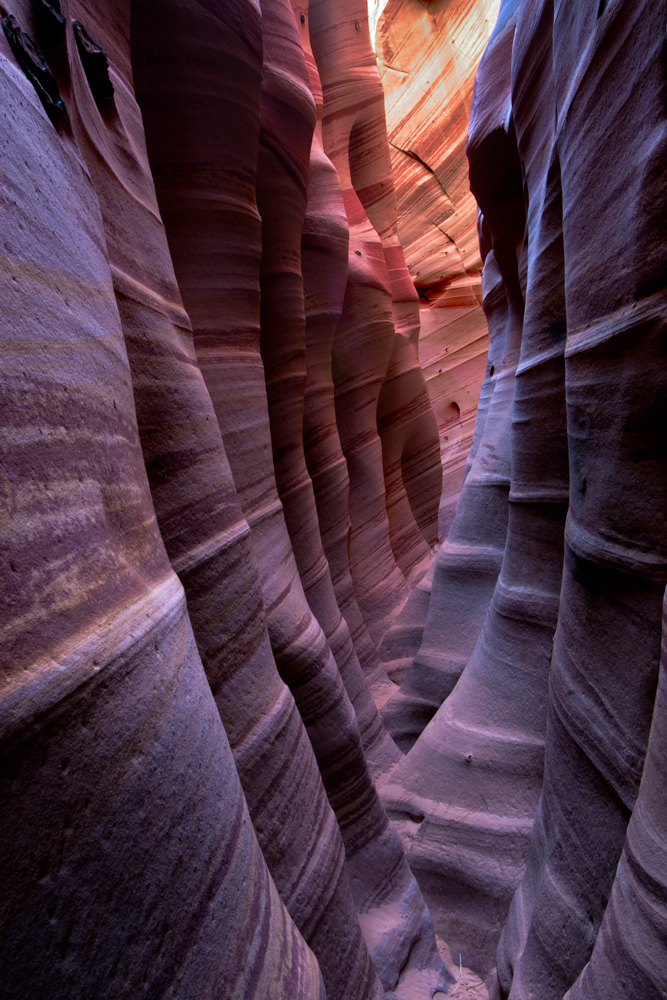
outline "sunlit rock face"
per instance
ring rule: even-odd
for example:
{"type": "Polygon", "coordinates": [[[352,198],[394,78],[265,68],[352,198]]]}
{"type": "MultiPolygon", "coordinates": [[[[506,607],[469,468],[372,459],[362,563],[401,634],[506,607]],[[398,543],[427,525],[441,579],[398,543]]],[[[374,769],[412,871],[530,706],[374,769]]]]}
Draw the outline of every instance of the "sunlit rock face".
{"type": "Polygon", "coordinates": [[[440,534],[443,538],[452,519],[471,442],[480,388],[485,372],[487,349],[487,327],[482,309],[481,262],[476,225],[477,206],[469,188],[465,148],[475,72],[494,25],[500,0],[436,0],[426,3],[415,0],[372,0],[370,5],[372,35],[382,81],[399,220],[399,235],[410,272],[420,294],[420,326],[419,355],[438,423],[444,478],[440,515],[440,534]]]}

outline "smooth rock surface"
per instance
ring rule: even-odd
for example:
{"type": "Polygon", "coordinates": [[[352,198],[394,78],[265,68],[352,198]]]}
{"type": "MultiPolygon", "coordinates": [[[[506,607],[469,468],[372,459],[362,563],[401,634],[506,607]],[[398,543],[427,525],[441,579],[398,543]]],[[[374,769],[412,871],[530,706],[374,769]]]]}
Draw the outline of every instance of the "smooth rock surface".
{"type": "Polygon", "coordinates": [[[580,976],[566,995],[566,1000],[606,997],[618,990],[650,1000],[658,1000],[667,994],[667,926],[664,906],[667,891],[667,618],[663,609],[662,662],[646,758],[636,803],[630,821],[610,897],[591,957],[580,976]]]}
{"type": "Polygon", "coordinates": [[[665,114],[661,96],[664,85],[663,43],[658,25],[664,23],[665,4],[603,6],[586,2],[575,9],[556,3],[552,19],[545,15],[542,30],[553,37],[554,92],[563,210],[564,286],[567,323],[565,370],[571,479],[560,609],[551,666],[544,784],[525,877],[515,897],[499,950],[499,987],[512,997],[561,997],[575,981],[591,954],[606,909],[641,778],[658,675],[665,562],[664,327],[664,243],[662,236],[664,137],[653,131],[665,114]],[[608,198],[615,197],[616,212],[608,211],[608,198]]]}
{"type": "MultiPolygon", "coordinates": [[[[447,537],[436,553],[431,570],[432,580],[423,626],[401,687],[383,707],[383,718],[399,746],[406,752],[411,748],[437,710],[453,689],[474,648],[485,618],[502,561],[507,528],[510,475],[510,435],[515,372],[518,356],[516,338],[510,329],[505,285],[495,260],[494,251],[490,251],[485,261],[484,280],[484,304],[489,326],[489,351],[488,374],[481,391],[473,444],[469,458],[470,465],[447,537]]],[[[385,635],[385,646],[391,642],[393,629],[385,635]]],[[[416,587],[406,607],[406,612],[417,593],[416,587]]]]}
{"type": "MultiPolygon", "coordinates": [[[[115,67],[129,67],[130,5],[119,3],[96,13],[94,32],[104,42],[115,82],[114,125],[103,124],[85,81],[75,81],[77,115],[75,127],[100,199],[111,268],[130,362],[141,442],[159,523],[172,564],[182,578],[198,647],[230,742],[259,842],[284,903],[320,960],[329,996],[342,996],[350,990],[361,995],[376,995],[376,982],[355,918],[355,911],[344,868],[344,850],[308,738],[292,698],[278,674],[270,648],[257,571],[211,400],[196,362],[189,320],[182,307],[144,146],[141,114],[133,96],[131,75],[120,76],[115,67]]],[[[141,66],[146,20],[153,21],[151,9],[134,5],[135,65],[141,66]]],[[[94,12],[79,2],[75,13],[88,25],[94,12]]]]}
{"type": "Polygon", "coordinates": [[[665,85],[666,1],[631,0],[371,0],[375,63],[363,0],[51,0],[18,0],[11,15],[0,5],[1,172],[0,565],[0,993],[8,998],[173,997],[177,1000],[425,1000],[450,993],[499,1000],[659,999],[667,991],[666,644],[665,85]],[[490,345],[483,380],[482,305],[490,345]],[[447,466],[437,531],[442,453],[447,466]]]}
{"type": "MultiPolygon", "coordinates": [[[[308,604],[299,575],[276,486],[265,375],[260,352],[262,228],[255,201],[260,134],[262,72],[260,22],[245,18],[241,29],[228,10],[216,6],[212,12],[202,11],[198,31],[191,16],[189,35],[179,36],[162,20],[167,56],[153,72],[162,94],[169,87],[171,102],[153,102],[154,126],[147,120],[149,154],[180,290],[193,325],[196,353],[214,406],[257,561],[271,644],[279,671],[292,692],[307,731],[345,844],[348,872],[362,928],[378,974],[386,988],[396,987],[400,976],[429,967],[439,983],[445,973],[437,958],[431,920],[373,786],[357,721],[326,638],[308,604]],[[222,46],[228,54],[223,73],[215,54],[222,46]]],[[[309,92],[305,102],[313,107],[309,92]]]]}
{"type": "Polygon", "coordinates": [[[316,117],[301,37],[309,39],[305,23],[299,35],[295,14],[287,0],[264,0],[263,14],[264,66],[260,112],[261,127],[257,185],[258,209],[262,218],[260,344],[265,373],[276,481],[295,558],[308,603],[327,640],[359,723],[364,751],[375,776],[382,773],[401,757],[383,726],[361,668],[347,623],[339,609],[321,538],[316,501],[306,462],[303,442],[306,371],[305,308],[300,252],[305,218],[311,143],[316,117]]]}
{"type": "Polygon", "coordinates": [[[347,464],[342,448],[336,418],[333,377],[333,340],[342,311],[348,275],[349,231],[338,174],[322,146],[323,97],[320,79],[310,45],[307,8],[299,5],[299,25],[304,16],[301,34],[316,111],[316,123],[310,155],[310,173],[301,248],[306,338],[306,373],[303,430],[305,456],[315,495],[321,540],[328,561],[337,603],[349,627],[360,664],[377,700],[381,700],[394,690],[379,660],[377,648],[368,631],[356,597],[349,564],[349,538],[351,525],[348,506],[350,486],[347,464]]]}
{"type": "MultiPolygon", "coordinates": [[[[2,988],[5,996],[110,997],[140,993],[186,997],[298,995],[324,997],[318,966],[279,899],[254,834],[229,746],[196,649],[181,585],[170,566],[156,523],[138,436],[132,386],[96,195],[76,144],[67,111],[61,111],[55,127],[1,37],[0,46],[3,122],[2,233],[8,255],[3,262],[3,468],[6,472],[2,543],[11,571],[2,579],[2,662],[7,665],[0,700],[2,727],[2,988]]],[[[74,88],[67,66],[79,59],[72,36],[59,41],[58,79],[67,108],[74,88]]],[[[18,9],[32,31],[29,11],[18,9]]]]}
{"type": "MultiPolygon", "coordinates": [[[[368,35],[366,7],[360,0],[335,10],[322,3],[311,3],[311,41],[322,83],[324,100],[323,145],[339,175],[350,232],[349,274],[345,297],[332,351],[337,421],[350,476],[350,568],[358,601],[373,641],[379,642],[398,604],[409,596],[405,577],[429,556],[429,548],[418,526],[408,496],[409,481],[396,480],[393,468],[397,453],[411,460],[410,479],[417,483],[432,446],[437,447],[434,420],[425,407],[427,396],[421,372],[417,372],[416,350],[404,333],[415,299],[396,236],[395,204],[386,137],[382,91],[368,35]],[[412,441],[399,441],[404,432],[403,391],[416,376],[419,393],[415,400],[416,454],[411,454],[412,441]],[[386,404],[399,408],[393,415],[377,409],[386,376],[395,383],[386,404]],[[386,469],[377,418],[385,413],[386,469]],[[388,374],[393,351],[399,350],[398,367],[388,374]],[[389,480],[385,499],[385,470],[389,480]],[[395,329],[395,313],[402,326],[395,329]],[[400,355],[404,342],[409,353],[400,355]]],[[[430,471],[432,485],[426,484],[425,499],[436,511],[439,489],[430,471]]]]}
{"type": "Polygon", "coordinates": [[[399,239],[405,250],[407,266],[420,294],[419,357],[438,424],[444,479],[440,510],[439,536],[444,539],[454,514],[473,431],[478,398],[486,364],[487,332],[482,308],[481,260],[476,231],[477,206],[469,187],[465,149],[475,73],[498,14],[499,0],[470,0],[454,3],[443,0],[422,4],[417,0],[392,0],[379,4],[373,41],[384,91],[388,136],[397,202],[399,239]]]}

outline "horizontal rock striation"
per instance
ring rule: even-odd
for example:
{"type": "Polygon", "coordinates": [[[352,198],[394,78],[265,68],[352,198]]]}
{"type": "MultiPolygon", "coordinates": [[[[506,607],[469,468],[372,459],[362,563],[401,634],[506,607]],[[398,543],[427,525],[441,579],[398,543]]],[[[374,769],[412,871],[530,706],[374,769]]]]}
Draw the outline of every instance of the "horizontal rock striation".
{"type": "MultiPolygon", "coordinates": [[[[415,635],[416,643],[404,682],[383,708],[383,719],[402,750],[408,751],[453,688],[468,660],[482,627],[501,565],[507,528],[510,469],[510,427],[517,353],[516,338],[509,336],[507,302],[505,286],[491,250],[485,261],[484,280],[484,304],[489,326],[489,357],[488,374],[482,386],[473,446],[470,453],[468,470],[454,518],[446,539],[438,549],[431,571],[432,581],[421,631],[415,635]]],[[[388,646],[392,638],[392,629],[385,636],[384,645],[388,646]]]]}
{"type": "Polygon", "coordinates": [[[0,507],[0,991],[3,997],[348,1000],[423,1000],[461,990],[499,1000],[579,1000],[666,995],[667,828],[665,239],[665,1],[389,0],[372,3],[381,77],[373,55],[364,0],[52,0],[20,0],[0,13],[1,168],[0,507]],[[477,408],[484,349],[480,304],[487,318],[489,350],[477,408]],[[438,529],[442,453],[447,465],[438,529]]]}
{"type": "MultiPolygon", "coordinates": [[[[96,192],[78,146],[77,105],[92,97],[73,34],[44,38],[64,103],[52,122],[2,39],[1,67],[4,151],[1,223],[8,255],[3,262],[3,468],[6,472],[2,546],[10,564],[2,595],[2,660],[7,666],[0,697],[3,815],[2,849],[1,976],[5,996],[104,997],[141,993],[178,996],[256,995],[325,996],[317,963],[281,903],[254,834],[230,750],[197,650],[181,585],[170,566],[155,519],[137,428],[133,391],[96,192]]],[[[37,33],[29,11],[19,8],[20,21],[37,33]]],[[[110,82],[122,93],[123,78],[112,72],[110,82]]],[[[62,3],[65,16],[87,10],[62,3]]]]}
{"type": "MultiPolygon", "coordinates": [[[[277,118],[305,108],[301,119],[312,132],[313,99],[304,88],[304,61],[300,81],[291,79],[279,62],[280,40],[293,50],[299,39],[288,7],[268,4],[266,15],[267,46],[263,57],[267,67],[263,85],[259,24],[250,14],[242,29],[226,9],[199,10],[201,21],[190,18],[188,35],[176,34],[177,8],[171,8],[174,21],[169,26],[161,14],[163,57],[144,72],[144,84],[154,96],[144,108],[153,173],[180,289],[193,325],[195,349],[222,434],[257,563],[271,645],[280,674],[294,695],[342,834],[355,902],[377,971],[386,987],[395,986],[411,951],[410,969],[430,964],[441,980],[432,928],[399,844],[375,793],[364,752],[357,720],[326,638],[306,599],[275,480],[269,406],[287,406],[288,417],[301,403],[288,376],[294,353],[304,353],[292,331],[270,326],[277,313],[271,283],[290,282],[292,288],[303,280],[297,266],[304,206],[305,156],[284,170],[290,151],[282,148],[277,124],[269,117],[262,133],[262,107],[278,101],[277,118]],[[288,244],[267,203],[263,225],[256,209],[256,190],[260,198],[282,202],[292,234],[288,244]],[[301,195],[294,179],[295,163],[302,170],[301,195]],[[271,388],[287,377],[285,396],[271,388]],[[266,167],[278,148],[284,161],[266,167]],[[221,50],[228,53],[223,72],[216,54],[221,50]],[[393,913],[377,911],[390,902],[396,907],[393,913]],[[266,379],[260,351],[267,353],[266,379]],[[274,181],[279,187],[269,196],[274,181]]],[[[290,475],[303,484],[302,498],[311,487],[298,463],[281,465],[281,452],[276,450],[276,467],[286,495],[290,475]]],[[[282,441],[298,457],[300,446],[293,433],[282,441]]],[[[145,35],[146,52],[150,53],[157,31],[145,35]]],[[[299,320],[299,296],[288,305],[299,320]]]]}
{"type": "MultiPolygon", "coordinates": [[[[256,804],[254,819],[288,906],[321,959],[329,995],[344,996],[349,990],[360,996],[376,996],[381,992],[361,937],[344,865],[343,845],[325,797],[314,758],[292,698],[278,678],[268,642],[250,542],[250,528],[245,528],[231,567],[238,591],[231,590],[225,574],[219,579],[226,592],[224,604],[211,602],[212,566],[206,565],[205,591],[196,595],[202,616],[202,636],[217,674],[219,700],[227,702],[222,710],[239,738],[237,758],[241,772],[248,779],[250,801],[256,804]],[[247,616],[246,636],[252,653],[243,672],[239,670],[239,655],[229,643],[243,643],[239,615],[247,616]],[[236,674],[223,688],[219,672],[223,655],[236,674]],[[241,585],[250,568],[253,591],[246,598],[241,585]],[[245,716],[246,732],[240,731],[239,722],[245,716]],[[241,707],[229,698],[235,690],[241,707]],[[218,649],[213,643],[217,621],[218,649]]],[[[169,127],[165,128],[162,83],[166,75],[176,82],[179,78],[172,68],[189,55],[180,44],[176,51],[170,46],[171,26],[165,18],[162,46],[156,45],[152,12],[147,6],[138,25],[137,62],[141,66],[142,96],[152,155],[166,161],[179,155],[179,147],[173,145],[173,115],[180,102],[176,93],[169,108],[169,127]]],[[[193,300],[192,315],[202,325],[202,311],[190,282],[199,272],[182,271],[193,227],[198,246],[211,245],[191,215],[179,216],[176,193],[165,185],[161,192],[177,268],[181,264],[181,284],[193,300]]],[[[191,45],[196,51],[207,37],[220,47],[236,43],[234,26],[211,16],[198,24],[191,18],[191,45]]],[[[254,127],[256,153],[259,134],[260,73],[254,69],[254,100],[250,105],[243,145],[237,151],[250,164],[247,154],[249,127],[254,127]]],[[[259,285],[259,256],[256,252],[248,281],[259,285]]],[[[219,76],[218,110],[235,111],[223,104],[225,78],[219,76]]],[[[326,656],[325,647],[306,620],[318,654],[326,656]]],[[[281,517],[280,505],[275,500],[268,516],[281,517]]],[[[223,129],[218,140],[226,145],[227,163],[231,152],[223,129]]],[[[232,203],[229,181],[218,185],[232,203]]],[[[330,675],[334,666],[329,656],[323,660],[330,675]]],[[[253,217],[253,193],[246,212],[253,217]]],[[[208,316],[225,320],[223,310],[208,316]]],[[[237,505],[237,522],[246,526],[237,505]]],[[[301,656],[308,663],[308,647],[301,656]]],[[[211,114],[210,107],[202,107],[204,114],[211,114]]],[[[264,566],[271,553],[264,552],[264,566]]],[[[188,103],[180,100],[185,113],[188,103]]],[[[340,678],[333,692],[340,690],[340,678]]]]}
{"type": "MultiPolygon", "coordinates": [[[[278,675],[270,647],[255,563],[212,404],[196,362],[189,320],[182,307],[145,153],[140,111],[133,98],[131,76],[116,87],[115,128],[101,128],[98,110],[86,95],[88,87],[77,88],[78,131],[100,199],[107,238],[107,246],[129,357],[143,451],[159,523],[172,564],[182,578],[198,647],[230,742],[259,842],[284,903],[320,960],[329,996],[337,996],[352,988],[361,995],[376,995],[375,979],[360,932],[355,933],[355,911],[344,868],[344,850],[303,724],[292,698],[278,675]],[[127,151],[141,150],[133,159],[127,151]]],[[[129,48],[129,5],[117,5],[95,29],[97,37],[106,38],[106,51],[114,66],[126,65],[129,48]]],[[[146,18],[152,24],[152,11],[135,7],[135,63],[141,63],[146,18]]],[[[91,12],[81,5],[79,16],[89,24],[91,12]]]]}
{"type": "Polygon", "coordinates": [[[609,900],[591,957],[576,982],[566,994],[566,1000],[605,997],[618,989],[651,1000],[658,1000],[667,992],[667,936],[665,932],[665,900],[667,896],[667,649],[667,618],[663,609],[662,662],[646,757],[640,785],[609,900]]]}
{"type": "Polygon", "coordinates": [[[422,484],[422,503],[439,493],[428,448],[437,443],[430,414],[424,410],[425,390],[421,374],[416,369],[415,348],[409,349],[409,327],[414,321],[415,297],[397,244],[395,206],[386,138],[382,91],[369,41],[365,5],[358,2],[335,12],[316,2],[311,9],[311,39],[323,87],[324,104],[323,133],[324,148],[339,174],[350,231],[349,273],[342,314],[333,343],[333,367],[337,421],[350,476],[350,566],[358,601],[373,640],[377,642],[388,626],[397,604],[409,595],[404,576],[429,556],[429,549],[414,517],[408,491],[426,474],[435,485],[422,484]],[[413,392],[414,413],[405,412],[405,392],[413,392]],[[378,408],[385,378],[392,383],[378,408]]]}
{"type": "Polygon", "coordinates": [[[487,307],[491,332],[487,406],[480,412],[475,451],[449,534],[436,556],[429,611],[421,645],[400,690],[384,708],[384,717],[402,747],[410,751],[383,787],[383,801],[400,826],[412,866],[429,882],[432,909],[446,907],[440,918],[450,940],[463,940],[489,959],[499,932],[500,898],[507,904],[521,872],[512,850],[526,823],[504,823],[510,842],[499,864],[494,857],[492,823],[479,812],[503,811],[499,777],[490,778],[504,751],[491,745],[510,724],[502,708],[504,664],[495,662],[496,644],[488,631],[503,624],[492,610],[487,613],[500,567],[507,528],[514,384],[522,329],[523,302],[520,291],[515,247],[522,234],[522,211],[517,221],[512,214],[521,182],[516,148],[506,128],[510,85],[507,59],[514,31],[514,17],[503,18],[497,26],[479,70],[470,128],[471,179],[484,211],[484,229],[494,248],[486,258],[487,307]],[[494,186],[484,169],[488,147],[502,149],[507,166],[502,183],[494,186]],[[457,899],[467,889],[450,890],[453,883],[475,891],[481,899],[475,913],[475,929],[459,924],[471,918],[457,899]],[[470,763],[479,760],[483,771],[479,788],[470,763]],[[448,695],[448,700],[414,746],[417,737],[448,695]],[[448,809],[441,806],[441,788],[447,788],[448,809]],[[487,777],[499,789],[496,797],[484,783],[487,777]],[[488,896],[490,913],[482,918],[483,898],[488,896]],[[444,880],[455,901],[447,907],[444,880]]]}
{"type": "MultiPolygon", "coordinates": [[[[348,275],[349,231],[338,174],[322,147],[322,124],[323,102],[321,85],[308,35],[308,14],[305,10],[301,35],[308,67],[310,87],[315,101],[317,119],[310,155],[310,172],[301,247],[301,256],[304,291],[306,379],[305,383],[303,433],[305,457],[314,490],[320,534],[339,608],[349,628],[360,665],[376,697],[382,699],[383,692],[392,691],[361,612],[350,573],[349,554],[350,516],[348,508],[350,481],[336,420],[332,363],[333,340],[342,311],[348,275]]],[[[354,693],[348,688],[351,699],[355,701],[354,693]]]]}
{"type": "Polygon", "coordinates": [[[544,784],[525,878],[517,892],[499,950],[499,989],[513,997],[562,997],[590,958],[605,912],[641,779],[658,674],[665,557],[664,399],[664,244],[658,235],[664,195],[658,163],[664,165],[665,147],[653,129],[665,116],[663,45],[657,29],[665,14],[664,6],[586,4],[568,10],[561,4],[543,17],[541,31],[552,38],[556,135],[563,208],[564,292],[567,320],[565,367],[570,484],[562,590],[551,670],[544,784]],[[609,198],[615,198],[616,212],[608,211],[609,198]]]}
{"type": "MultiPolygon", "coordinates": [[[[477,77],[468,144],[471,185],[483,215],[479,238],[490,267],[497,267],[514,342],[520,349],[511,404],[511,483],[502,566],[477,644],[452,691],[414,746],[383,785],[383,799],[396,820],[441,932],[479,968],[491,965],[490,948],[519,879],[499,947],[495,997],[527,998],[599,995],[623,982],[631,995],[630,968],[623,970],[623,920],[645,963],[636,975],[642,995],[659,995],[662,980],[656,962],[662,901],[660,796],[648,791],[661,764],[651,756],[641,811],[635,813],[656,688],[664,581],[664,442],[657,428],[663,425],[662,306],[664,278],[658,278],[658,162],[664,163],[661,46],[655,26],[664,12],[591,4],[571,8],[547,2],[504,4],[477,77]],[[649,814],[652,823],[650,855],[646,831],[649,814]],[[612,264],[625,256],[622,274],[612,264]]],[[[447,541],[438,552],[423,642],[401,691],[384,706],[385,717],[403,747],[428,717],[427,674],[418,670],[425,649],[447,673],[448,629],[459,642],[473,616],[444,599],[439,574],[464,514],[497,397],[497,384],[478,422],[468,475],[447,541]]],[[[659,745],[661,703],[657,703],[654,730],[659,745]]]]}
{"type": "MultiPolygon", "coordinates": [[[[309,87],[308,72],[292,6],[274,1],[263,12],[264,68],[260,114],[261,125],[257,188],[258,208],[262,217],[260,344],[265,372],[276,483],[300,577],[309,606],[323,630],[359,722],[364,750],[374,773],[380,774],[400,756],[383,726],[363,674],[347,623],[340,613],[321,539],[315,495],[306,464],[303,440],[306,364],[304,284],[301,271],[300,250],[305,217],[311,142],[315,123],[315,106],[309,87]]],[[[300,34],[307,37],[305,24],[300,34]]]]}

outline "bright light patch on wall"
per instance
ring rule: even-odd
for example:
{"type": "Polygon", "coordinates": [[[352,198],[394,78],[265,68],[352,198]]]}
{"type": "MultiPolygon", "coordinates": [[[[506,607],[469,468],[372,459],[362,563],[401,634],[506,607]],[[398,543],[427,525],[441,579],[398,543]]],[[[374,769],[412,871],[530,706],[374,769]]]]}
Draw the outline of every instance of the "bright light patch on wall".
{"type": "MultiPolygon", "coordinates": [[[[370,42],[375,50],[375,38],[378,22],[390,0],[368,0],[370,42]]],[[[498,16],[501,0],[488,0],[485,6],[484,16],[489,25],[488,34],[492,31],[498,16]]],[[[464,27],[464,37],[457,45],[465,55],[470,54],[467,49],[474,49],[475,41],[471,39],[470,43],[466,46],[465,37],[466,32],[464,27]]],[[[442,5],[433,4],[435,10],[442,5]]],[[[479,2],[470,5],[479,7],[479,2]]]]}
{"type": "Polygon", "coordinates": [[[369,29],[372,47],[375,48],[375,37],[378,21],[389,0],[368,0],[369,22],[369,29]]]}

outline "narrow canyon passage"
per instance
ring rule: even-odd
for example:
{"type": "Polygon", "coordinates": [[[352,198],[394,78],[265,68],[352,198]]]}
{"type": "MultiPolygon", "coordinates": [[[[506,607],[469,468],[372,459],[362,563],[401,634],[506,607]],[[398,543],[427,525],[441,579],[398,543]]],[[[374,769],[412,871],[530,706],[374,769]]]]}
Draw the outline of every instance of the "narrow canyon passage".
{"type": "Polygon", "coordinates": [[[667,134],[667,0],[17,0],[0,3],[0,1000],[461,1000],[664,1000],[667,995],[667,134]]]}

